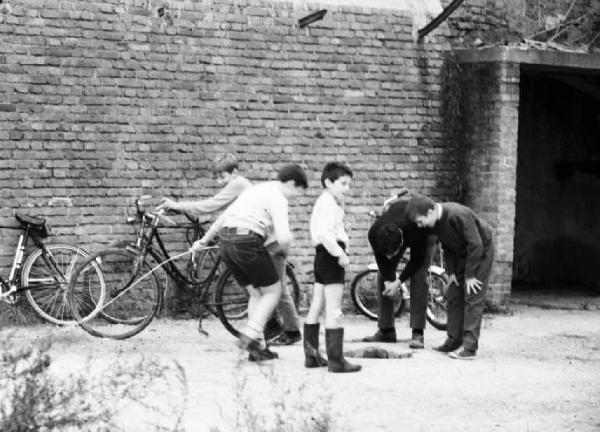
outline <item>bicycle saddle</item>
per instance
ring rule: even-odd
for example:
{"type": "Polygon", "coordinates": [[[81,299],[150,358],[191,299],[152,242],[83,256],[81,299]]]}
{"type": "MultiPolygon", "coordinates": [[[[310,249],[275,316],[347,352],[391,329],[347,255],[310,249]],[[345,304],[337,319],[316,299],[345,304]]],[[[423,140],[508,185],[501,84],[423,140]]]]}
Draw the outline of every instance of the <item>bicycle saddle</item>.
{"type": "Polygon", "coordinates": [[[30,216],[23,214],[16,213],[15,216],[18,221],[23,225],[31,227],[38,231],[39,235],[42,237],[46,237],[50,235],[50,228],[46,223],[45,219],[33,216],[30,216]]]}
{"type": "Polygon", "coordinates": [[[45,224],[45,219],[39,218],[39,217],[24,215],[26,214],[20,214],[19,213],[15,214],[15,216],[18,221],[24,224],[29,225],[40,228],[45,224]]]}

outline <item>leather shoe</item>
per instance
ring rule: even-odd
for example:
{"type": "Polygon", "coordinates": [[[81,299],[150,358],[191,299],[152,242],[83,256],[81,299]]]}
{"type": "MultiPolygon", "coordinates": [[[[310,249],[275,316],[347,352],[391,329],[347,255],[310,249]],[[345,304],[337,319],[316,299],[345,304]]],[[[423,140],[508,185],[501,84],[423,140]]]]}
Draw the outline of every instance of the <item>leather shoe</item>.
{"type": "Polygon", "coordinates": [[[372,336],[366,337],[361,340],[367,342],[377,342],[394,343],[397,341],[396,336],[396,332],[394,328],[390,329],[386,329],[384,330],[380,329],[372,336]]]}
{"type": "Polygon", "coordinates": [[[300,331],[294,332],[284,332],[269,341],[269,343],[274,346],[292,345],[301,340],[302,338],[300,331]]]}
{"type": "Polygon", "coordinates": [[[436,351],[444,353],[449,353],[454,351],[461,347],[461,344],[453,344],[448,341],[445,341],[442,345],[432,348],[436,351]]]}
{"type": "Polygon", "coordinates": [[[413,349],[423,349],[424,347],[424,335],[418,334],[413,334],[412,337],[410,344],[409,342],[409,347],[413,349]]]}
{"type": "Polygon", "coordinates": [[[267,346],[266,348],[257,352],[250,352],[248,358],[249,362],[259,362],[267,360],[277,359],[279,358],[278,353],[271,351],[267,346]]]}

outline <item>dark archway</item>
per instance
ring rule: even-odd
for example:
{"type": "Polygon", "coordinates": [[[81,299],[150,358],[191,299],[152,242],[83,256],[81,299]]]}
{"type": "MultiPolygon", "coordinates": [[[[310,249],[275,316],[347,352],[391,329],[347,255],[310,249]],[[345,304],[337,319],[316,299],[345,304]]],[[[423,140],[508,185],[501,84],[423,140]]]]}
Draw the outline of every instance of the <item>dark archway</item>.
{"type": "Polygon", "coordinates": [[[518,151],[513,276],[513,291],[529,288],[567,289],[600,293],[600,74],[596,71],[590,71],[527,65],[521,65],[518,141],[518,151]]]}

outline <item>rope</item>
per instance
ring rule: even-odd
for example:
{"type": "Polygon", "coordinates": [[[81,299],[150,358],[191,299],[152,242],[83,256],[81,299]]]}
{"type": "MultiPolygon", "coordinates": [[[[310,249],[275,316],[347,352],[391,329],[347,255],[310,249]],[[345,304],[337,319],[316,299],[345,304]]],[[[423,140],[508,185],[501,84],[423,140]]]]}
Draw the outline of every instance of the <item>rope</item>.
{"type": "MultiPolygon", "coordinates": [[[[190,249],[186,251],[172,257],[162,262],[153,268],[143,275],[132,284],[130,285],[115,297],[105,304],[97,311],[95,315],[99,312],[107,307],[111,304],[127,291],[134,287],[146,278],[164,265],[172,261],[187,255],[192,254],[206,250],[218,248],[218,246],[206,246],[199,250],[190,249]]],[[[88,317],[85,318],[88,319],[88,317]]]]}

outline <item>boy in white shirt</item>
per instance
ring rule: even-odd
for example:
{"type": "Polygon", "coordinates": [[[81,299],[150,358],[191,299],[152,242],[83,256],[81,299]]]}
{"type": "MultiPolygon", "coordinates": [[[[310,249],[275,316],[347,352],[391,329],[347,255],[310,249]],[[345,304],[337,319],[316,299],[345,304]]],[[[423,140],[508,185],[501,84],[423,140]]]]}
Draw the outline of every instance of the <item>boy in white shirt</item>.
{"type": "MultiPolygon", "coordinates": [[[[196,217],[200,215],[214,213],[224,209],[234,201],[243,191],[252,186],[251,182],[240,174],[238,161],[232,153],[226,153],[214,161],[213,173],[216,177],[219,185],[225,185],[217,194],[207,199],[194,201],[176,201],[164,197],[157,209],[173,210],[187,213],[196,217]]],[[[280,345],[292,345],[301,339],[300,328],[301,321],[297,311],[289,288],[286,284],[286,276],[285,272],[286,264],[285,256],[277,254],[272,256],[276,267],[281,277],[282,285],[282,293],[277,311],[280,317],[275,316],[266,324],[265,338],[274,340],[273,344],[280,345]],[[280,323],[282,320],[283,328],[280,323]]]]}
{"type": "Polygon", "coordinates": [[[358,372],[362,366],[348,363],[343,356],[343,339],[344,331],[340,321],[342,314],[341,307],[345,276],[345,271],[349,266],[349,259],[346,253],[349,243],[349,239],[344,226],[344,211],[341,205],[350,185],[353,174],[349,167],[341,163],[331,162],[324,167],[321,178],[321,183],[325,189],[315,203],[310,222],[311,240],[316,249],[314,263],[314,273],[315,281],[312,301],[304,326],[304,339],[305,367],[310,368],[328,366],[329,372],[358,372]],[[325,308],[325,324],[327,361],[318,352],[319,338],[319,317],[325,308]]]}
{"type": "Polygon", "coordinates": [[[201,239],[194,243],[192,248],[198,250],[205,247],[218,231],[221,239],[220,253],[224,261],[238,283],[247,289],[249,296],[247,325],[242,331],[237,345],[249,351],[251,359],[260,361],[278,358],[277,354],[267,349],[263,334],[265,325],[279,301],[282,289],[280,277],[267,248],[266,242],[277,244],[279,249],[270,253],[288,255],[292,237],[288,220],[288,200],[303,194],[308,185],[306,175],[300,166],[293,164],[282,167],[278,173],[278,181],[263,182],[246,189],[239,196],[215,222],[201,239]]]}

